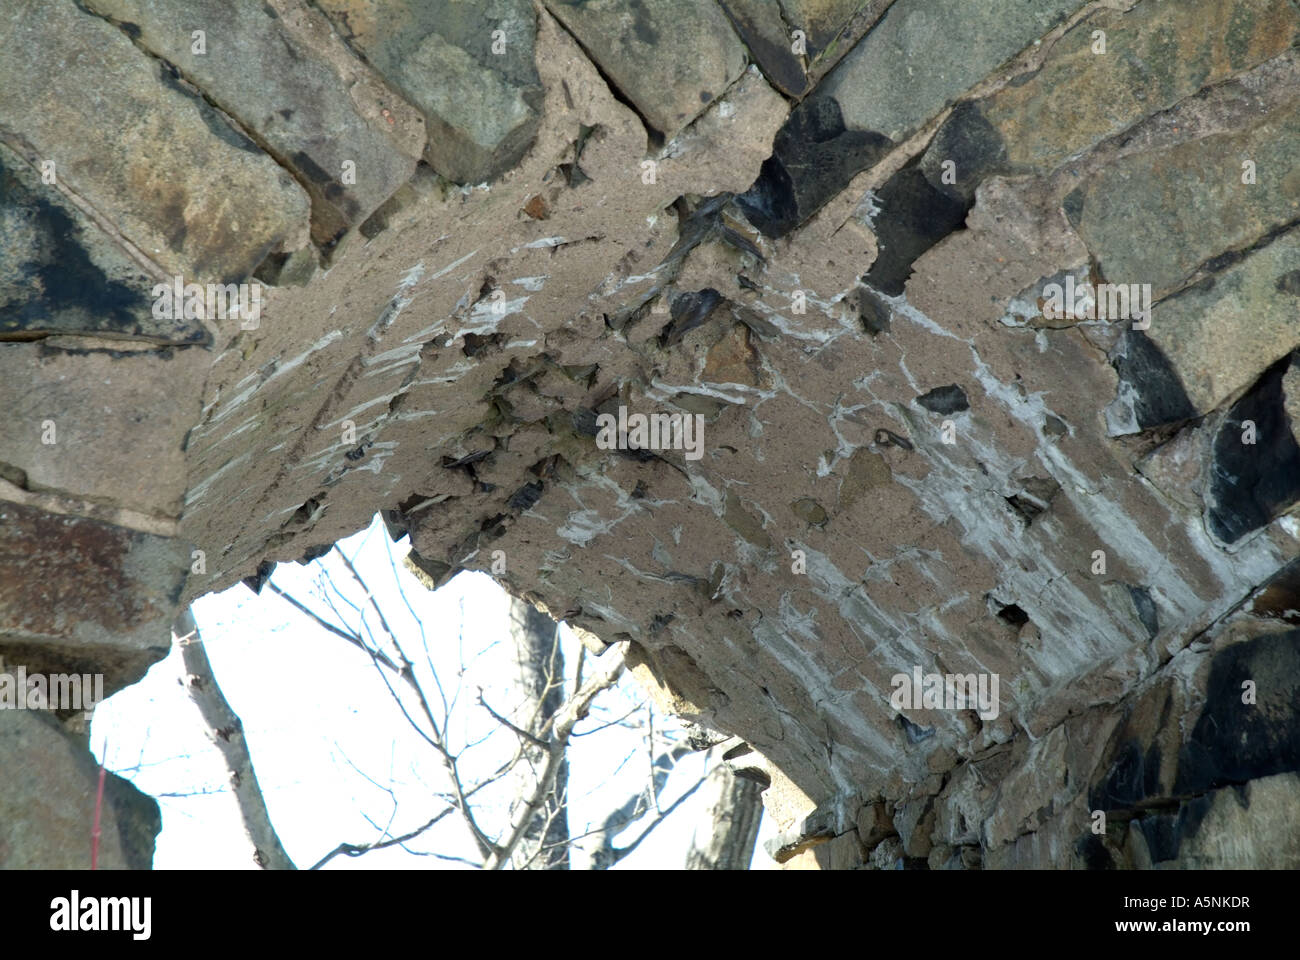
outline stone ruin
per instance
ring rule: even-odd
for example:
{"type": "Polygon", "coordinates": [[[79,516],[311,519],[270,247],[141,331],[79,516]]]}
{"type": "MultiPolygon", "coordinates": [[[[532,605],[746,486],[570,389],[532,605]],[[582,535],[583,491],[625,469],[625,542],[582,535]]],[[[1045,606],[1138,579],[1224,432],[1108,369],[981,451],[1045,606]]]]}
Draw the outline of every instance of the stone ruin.
{"type": "MultiPolygon", "coordinates": [[[[478,569],[577,628],[594,651],[625,642],[637,674],[669,709],[706,730],[743,738],[731,762],[769,785],[764,800],[783,831],[771,851],[790,866],[939,868],[1300,866],[1300,118],[1300,5],[1292,0],[324,0],[10,0],[0,12],[0,657],[29,671],[103,673],[108,693],[135,682],[170,649],[169,624],[195,597],[243,582],[258,589],[276,562],[307,561],[381,512],[431,586],[478,569]],[[599,434],[620,411],[702,423],[703,454],[599,434]],[[984,683],[993,703],[956,698],[947,678],[984,683]]],[[[0,866],[82,867],[96,775],[83,715],[0,710],[0,866]]],[[[111,777],[101,863],[147,868],[159,822],[154,801],[111,777]]]]}

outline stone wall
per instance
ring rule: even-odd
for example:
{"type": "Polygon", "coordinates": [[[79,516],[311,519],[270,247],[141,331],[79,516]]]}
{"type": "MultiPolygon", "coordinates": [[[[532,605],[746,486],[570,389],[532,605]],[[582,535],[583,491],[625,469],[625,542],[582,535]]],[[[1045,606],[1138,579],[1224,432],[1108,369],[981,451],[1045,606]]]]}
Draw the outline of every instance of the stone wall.
{"type": "MultiPolygon", "coordinates": [[[[1300,866],[1300,801],[1300,406],[1300,178],[1300,7],[1291,0],[491,0],[487,2],[132,0],[16,0],[0,14],[0,656],[50,671],[93,665],[119,690],[166,653],[170,618],[193,597],[243,581],[258,589],[275,562],[307,560],[381,510],[431,584],[477,568],[583,630],[592,648],[627,641],[639,676],[683,717],[745,739],[733,762],[772,785],[764,796],[784,831],[772,850],[792,867],[1300,866]],[[703,451],[603,448],[597,418],[620,410],[702,417],[703,451]],[[996,676],[994,710],[891,703],[897,675],[996,676]],[[256,318],[158,309],[176,276],[187,284],[259,284],[256,318]],[[1096,285],[1137,285],[1127,306],[1096,285]]],[[[23,809],[24,786],[5,758],[0,798],[23,809]]]]}

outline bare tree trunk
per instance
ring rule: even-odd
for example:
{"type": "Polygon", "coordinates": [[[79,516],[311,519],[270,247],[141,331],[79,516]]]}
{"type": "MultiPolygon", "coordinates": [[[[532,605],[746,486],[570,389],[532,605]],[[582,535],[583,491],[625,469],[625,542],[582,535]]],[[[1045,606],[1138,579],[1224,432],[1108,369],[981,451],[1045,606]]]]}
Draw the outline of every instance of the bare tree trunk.
{"type": "Polygon", "coordinates": [[[172,633],[180,645],[186,674],[186,686],[206,725],[209,738],[216,746],[224,759],[246,834],[253,846],[255,863],[265,869],[297,869],[284,850],[269,817],[243,732],[242,723],[225,698],[217,682],[191,612],[188,608],[177,618],[172,633]]]}
{"type": "Polygon", "coordinates": [[[728,765],[715,755],[710,758],[715,764],[710,772],[704,789],[708,810],[707,820],[697,829],[686,859],[686,868],[694,870],[748,870],[753,855],[762,814],[761,785],[753,781],[736,777],[728,765]]]}
{"type": "MultiPolygon", "coordinates": [[[[516,726],[545,741],[553,719],[564,703],[564,661],[559,642],[558,624],[526,601],[511,597],[510,602],[510,632],[521,701],[514,714],[516,726]]],[[[561,758],[553,785],[528,820],[520,842],[510,856],[515,869],[570,869],[569,830],[567,816],[567,758],[561,758]]],[[[516,796],[523,799],[533,796],[548,765],[548,751],[539,745],[524,742],[524,760],[515,767],[516,796]]],[[[511,810],[513,823],[522,801],[516,801],[511,810]]]]}

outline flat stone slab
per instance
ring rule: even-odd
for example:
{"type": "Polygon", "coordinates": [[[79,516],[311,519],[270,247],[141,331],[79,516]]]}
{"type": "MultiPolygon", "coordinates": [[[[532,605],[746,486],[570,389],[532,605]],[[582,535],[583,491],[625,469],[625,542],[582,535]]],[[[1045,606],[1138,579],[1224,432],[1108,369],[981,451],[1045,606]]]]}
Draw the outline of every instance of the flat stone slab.
{"type": "Polygon", "coordinates": [[[1248,4],[1225,4],[1217,0],[1186,0],[1182,2],[1140,3],[1127,12],[1103,8],[1075,25],[1054,44],[1043,67],[1024,82],[1010,85],[953,113],[929,147],[922,165],[933,184],[943,184],[943,163],[953,161],[953,191],[970,197],[981,180],[992,174],[1047,174],[1078,154],[1209,86],[1282,54],[1300,36],[1300,12],[1287,0],[1269,0],[1248,4]],[[1098,44],[1097,31],[1105,35],[1104,53],[1098,44]]]}
{"type": "Polygon", "coordinates": [[[746,65],[745,50],[719,6],[689,0],[550,0],[547,7],[576,38],[585,50],[656,131],[670,137],[685,127],[742,74],[746,65]]]}
{"type": "MultiPolygon", "coordinates": [[[[1013,0],[987,3],[962,0],[897,0],[858,44],[793,111],[775,140],[772,155],[753,186],[739,200],[749,219],[768,236],[780,237],[804,222],[845,187],[855,175],[875,165],[888,152],[997,67],[1064,20],[1082,5],[1078,0],[1013,0]]],[[[985,152],[999,158],[996,144],[986,147],[989,136],[974,140],[973,150],[963,129],[961,161],[974,152],[984,166],[991,166],[985,152]]],[[[976,133],[982,134],[989,124],[981,117],[976,133]]],[[[978,181],[969,177],[969,200],[978,181]]]]}
{"type": "Polygon", "coordinates": [[[1098,262],[1107,283],[1150,283],[1157,299],[1178,288],[1199,268],[1222,254],[1243,249],[1300,216],[1300,179],[1293,159],[1300,139],[1300,99],[1293,99],[1238,132],[1217,134],[1163,149],[1143,152],[1121,158],[1066,197],[1063,208],[1098,262]],[[1255,183],[1243,183],[1245,160],[1255,163],[1255,183]]]}
{"type": "Polygon", "coordinates": [[[154,279],[113,240],[54,187],[42,183],[37,171],[18,155],[0,144],[0,340],[32,339],[51,334],[89,334],[100,337],[145,339],[164,344],[202,343],[211,338],[200,320],[192,319],[159,320],[152,315],[154,279]]]}
{"type": "Polygon", "coordinates": [[[409,3],[404,0],[321,0],[317,4],[344,37],[397,89],[424,114],[428,125],[427,161],[441,174],[460,183],[474,184],[495,179],[518,162],[532,143],[540,117],[541,87],[534,61],[536,13],[528,0],[485,0],[473,3],[440,0],[409,3]]]}
{"type": "Polygon", "coordinates": [[[184,543],[97,521],[50,513],[0,500],[0,654],[8,664],[24,664],[30,672],[104,673],[104,696],[139,680],[151,665],[166,656],[170,648],[170,626],[179,605],[180,592],[192,559],[184,543]]]}
{"type": "Polygon", "coordinates": [[[323,245],[347,228],[357,226],[413,174],[423,140],[410,156],[402,152],[394,123],[385,120],[378,103],[363,113],[352,90],[360,64],[330,58],[303,26],[290,23],[269,4],[231,3],[220,0],[88,0],[87,7],[121,24],[138,45],[169,62],[219,108],[252,133],[255,140],[293,173],[312,198],[313,238],[323,245]],[[204,31],[202,53],[196,52],[193,30],[204,31]]]}
{"type": "Polygon", "coordinates": [[[788,96],[801,96],[809,85],[805,67],[805,58],[795,53],[791,26],[783,19],[780,5],[762,0],[719,0],[719,4],[727,14],[734,28],[768,79],[788,96]]]}
{"type": "Polygon", "coordinates": [[[837,99],[847,127],[879,133],[898,142],[942,110],[944,106],[1083,6],[1083,0],[897,0],[866,38],[824,79],[817,92],[837,99]]]}
{"type": "Polygon", "coordinates": [[[202,380],[211,357],[196,349],[115,351],[93,342],[93,347],[63,340],[69,349],[50,349],[51,340],[37,343],[0,343],[0,462],[0,470],[29,490],[54,492],[105,503],[113,503],[157,518],[178,516],[187,476],[183,447],[188,429],[198,418],[202,401],[194,385],[202,380]]]}
{"type": "Polygon", "coordinates": [[[198,280],[238,280],[249,276],[270,251],[306,245],[310,200],[292,177],[195,94],[181,86],[155,60],[136,48],[121,29],[69,3],[18,3],[0,10],[0,137],[30,160],[53,160],[58,182],[90,205],[167,274],[198,280]]]}
{"type": "Polygon", "coordinates": [[[1189,288],[1153,307],[1148,338],[1156,343],[1177,372],[1196,411],[1205,414],[1254,381],[1262,371],[1300,345],[1300,231],[1293,230],[1248,255],[1244,260],[1207,281],[1189,288]]]}

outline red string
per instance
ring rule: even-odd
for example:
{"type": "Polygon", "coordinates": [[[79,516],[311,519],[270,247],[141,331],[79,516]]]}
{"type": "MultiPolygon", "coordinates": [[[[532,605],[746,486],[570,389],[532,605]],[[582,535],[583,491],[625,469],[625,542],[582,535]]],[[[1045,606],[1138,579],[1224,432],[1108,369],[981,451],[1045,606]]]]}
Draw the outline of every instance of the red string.
{"type": "MultiPolygon", "coordinates": [[[[91,839],[91,870],[97,870],[97,865],[100,839],[101,835],[101,817],[104,788],[106,776],[106,769],[101,761],[99,772],[97,792],[94,814],[94,821],[91,839]]],[[[105,760],[107,746],[105,742],[104,749],[105,760]]]]}

